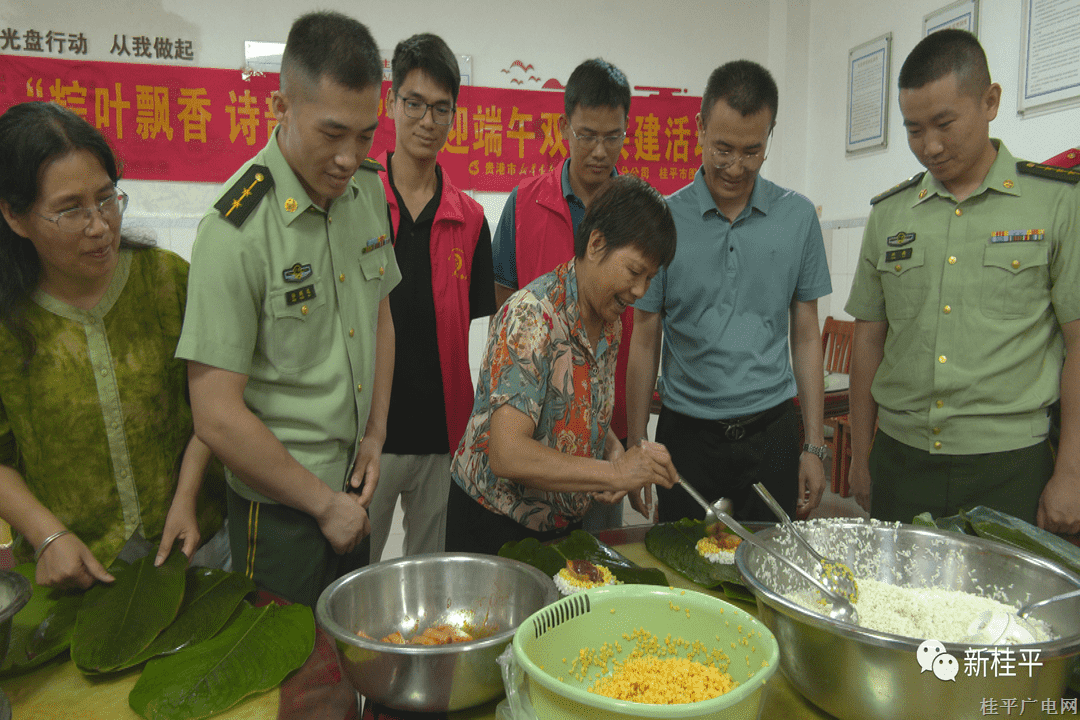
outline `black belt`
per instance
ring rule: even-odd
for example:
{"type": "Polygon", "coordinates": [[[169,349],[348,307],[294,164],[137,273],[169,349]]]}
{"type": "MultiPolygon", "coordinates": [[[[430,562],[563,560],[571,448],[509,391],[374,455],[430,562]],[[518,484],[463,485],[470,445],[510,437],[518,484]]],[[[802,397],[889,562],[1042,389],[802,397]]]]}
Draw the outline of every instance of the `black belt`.
{"type": "Polygon", "coordinates": [[[736,442],[751,434],[758,432],[784,414],[792,403],[791,399],[787,400],[778,405],[763,411],[746,416],[724,419],[706,419],[696,418],[665,408],[666,409],[689,420],[708,425],[711,428],[721,428],[726,439],[730,441],[736,442]]]}

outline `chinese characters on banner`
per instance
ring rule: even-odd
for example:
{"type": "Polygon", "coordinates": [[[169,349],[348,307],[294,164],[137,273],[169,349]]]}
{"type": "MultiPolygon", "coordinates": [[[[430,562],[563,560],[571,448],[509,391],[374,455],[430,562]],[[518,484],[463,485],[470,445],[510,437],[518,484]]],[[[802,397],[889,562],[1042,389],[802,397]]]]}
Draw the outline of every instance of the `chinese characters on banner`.
{"type": "MultiPolygon", "coordinates": [[[[239,71],[190,67],[80,61],[8,55],[0,72],[0,110],[30,100],[55,102],[70,108],[104,133],[123,162],[125,177],[135,179],[223,182],[267,142],[276,124],[270,97],[278,85],[277,75],[259,75],[244,81],[239,71]]],[[[568,156],[567,140],[561,136],[557,120],[563,108],[562,92],[462,87],[454,121],[439,160],[459,188],[507,192],[529,177],[547,172],[568,156]]],[[[697,141],[694,117],[700,106],[700,98],[676,96],[666,93],[632,99],[628,132],[618,165],[619,171],[637,174],[666,195],[688,183],[700,165],[701,151],[697,141]]],[[[393,123],[380,104],[380,123],[371,153],[373,157],[394,144],[393,123]]],[[[382,98],[390,85],[384,82],[382,98]]]]}

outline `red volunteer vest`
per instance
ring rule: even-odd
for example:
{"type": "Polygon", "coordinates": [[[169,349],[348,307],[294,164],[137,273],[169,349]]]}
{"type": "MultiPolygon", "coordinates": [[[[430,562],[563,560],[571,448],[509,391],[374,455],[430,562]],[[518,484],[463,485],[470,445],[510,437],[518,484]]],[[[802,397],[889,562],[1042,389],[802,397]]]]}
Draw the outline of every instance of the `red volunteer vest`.
{"type": "MultiPolygon", "coordinates": [[[[566,160],[550,172],[523,182],[517,189],[515,212],[516,263],[518,288],[523,288],[535,279],[574,257],[574,233],[568,204],[562,192],[561,180],[564,166],[570,160],[566,160]]],[[[622,314],[622,335],[617,357],[615,398],[611,429],[620,440],[627,437],[626,408],[626,370],[633,324],[633,309],[629,308],[622,314]]]]}
{"type": "MultiPolygon", "coordinates": [[[[473,407],[473,386],[468,353],[468,333],[471,320],[469,298],[471,268],[484,217],[483,209],[477,202],[452,185],[447,174],[443,172],[440,200],[432,226],[430,247],[432,279],[437,328],[437,340],[447,420],[448,439],[451,454],[455,452],[463,435],[473,407]]],[[[384,170],[379,173],[383,181],[395,239],[400,225],[400,212],[395,194],[390,186],[388,172],[384,170]]],[[[387,156],[384,152],[377,160],[387,168],[387,156]]]]}

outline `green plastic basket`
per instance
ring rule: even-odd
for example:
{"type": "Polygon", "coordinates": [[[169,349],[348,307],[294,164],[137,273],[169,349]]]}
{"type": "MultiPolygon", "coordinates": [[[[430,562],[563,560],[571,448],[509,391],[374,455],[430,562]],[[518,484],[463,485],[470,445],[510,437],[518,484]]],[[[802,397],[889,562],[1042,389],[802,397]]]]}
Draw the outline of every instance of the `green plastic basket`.
{"type": "Polygon", "coordinates": [[[513,642],[514,661],[525,671],[527,694],[538,718],[600,720],[635,717],[664,718],[723,718],[733,720],[757,720],[763,686],[780,666],[777,641],[765,625],[741,609],[712,596],[695,591],[640,585],[621,585],[596,589],[567,597],[531,615],[516,631],[513,642]],[[624,660],[635,644],[623,638],[640,628],[663,640],[667,637],[702,643],[708,650],[721,649],[730,660],[728,672],[740,685],[722,696],[701,702],[670,705],[654,705],[615,700],[586,691],[595,681],[595,668],[581,681],[570,669],[581,648],[600,649],[605,643],[621,645],[622,651],[614,653],[613,660],[624,660]]]}

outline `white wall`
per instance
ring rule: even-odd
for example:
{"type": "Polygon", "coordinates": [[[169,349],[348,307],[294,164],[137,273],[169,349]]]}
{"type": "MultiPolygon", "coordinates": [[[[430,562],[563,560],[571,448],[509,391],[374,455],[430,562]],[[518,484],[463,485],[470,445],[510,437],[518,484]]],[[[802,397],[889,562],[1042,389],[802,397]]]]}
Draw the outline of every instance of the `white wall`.
{"type": "MultiPolygon", "coordinates": [[[[565,80],[583,58],[602,56],[624,69],[633,85],[682,87],[699,96],[709,72],[724,61],[744,57],[763,63],[773,72],[781,89],[778,124],[763,175],[808,196],[821,210],[835,293],[820,302],[819,315],[843,315],[870,197],[922,169],[908,150],[896,100],[895,80],[904,58],[921,36],[923,15],[948,4],[950,0],[911,0],[905,4],[880,0],[677,0],[673,3],[553,0],[541,3],[491,3],[484,0],[460,0],[454,3],[414,0],[383,3],[331,0],[321,2],[174,0],[113,0],[89,5],[81,0],[0,0],[0,27],[83,31],[91,40],[89,60],[109,60],[112,34],[185,37],[195,41],[195,65],[238,69],[243,63],[243,40],[283,41],[294,17],[314,8],[338,9],[367,22],[380,46],[387,49],[414,32],[435,31],[458,53],[472,54],[475,84],[500,87],[508,77],[499,71],[517,59],[534,65],[539,75],[565,80]],[[888,149],[846,158],[844,140],[847,51],[886,32],[893,33],[888,149]]],[[[980,29],[994,79],[1004,87],[1002,106],[992,130],[1018,156],[1041,160],[1080,142],[1080,108],[1027,119],[1016,116],[1016,91],[1019,59],[1020,3],[1015,0],[980,0],[980,29]]],[[[217,192],[216,185],[127,181],[125,187],[133,197],[128,221],[152,227],[161,244],[188,256],[196,222],[217,192]]],[[[491,223],[497,220],[505,195],[479,193],[491,223]]]]}
{"type": "MultiPolygon", "coordinates": [[[[842,310],[848,295],[871,197],[923,169],[908,148],[897,101],[896,80],[905,57],[921,38],[923,16],[949,4],[949,0],[911,0],[905,3],[858,0],[814,0],[806,33],[810,49],[808,60],[810,87],[803,144],[805,151],[804,191],[822,210],[835,293],[821,304],[820,314],[849,318],[842,310]],[[846,158],[844,150],[846,75],[848,50],[887,32],[893,32],[889,109],[889,142],[886,150],[846,158]]],[[[980,0],[979,34],[987,54],[992,79],[1003,87],[1001,108],[990,129],[993,136],[1001,138],[1015,156],[1040,161],[1080,144],[1080,107],[1026,119],[1016,113],[1021,15],[1021,3],[1014,0],[980,0]]]]}

